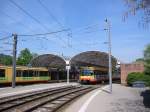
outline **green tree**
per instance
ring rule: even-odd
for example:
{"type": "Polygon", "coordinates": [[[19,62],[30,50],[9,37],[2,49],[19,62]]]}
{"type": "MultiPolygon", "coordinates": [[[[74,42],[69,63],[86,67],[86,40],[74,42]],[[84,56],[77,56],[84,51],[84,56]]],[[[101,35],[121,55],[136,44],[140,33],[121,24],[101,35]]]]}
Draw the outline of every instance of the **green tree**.
{"type": "Polygon", "coordinates": [[[12,56],[1,54],[0,55],[0,64],[5,65],[12,65],[12,56]]]}
{"type": "Polygon", "coordinates": [[[17,64],[20,65],[28,65],[33,57],[33,56],[29,49],[25,48],[25,49],[21,51],[17,60],[17,64]]]}
{"type": "Polygon", "coordinates": [[[135,72],[131,72],[133,73],[129,73],[127,79],[127,84],[131,86],[133,82],[138,81],[144,81],[146,84],[146,86],[150,86],[150,76],[146,75],[143,73],[135,72]]]}
{"type": "Polygon", "coordinates": [[[144,63],[144,58],[139,58],[137,59],[132,63],[144,63]]]}
{"type": "Polygon", "coordinates": [[[147,45],[146,49],[144,50],[144,54],[145,68],[145,74],[146,74],[150,75],[150,44],[148,45],[147,45]]]}

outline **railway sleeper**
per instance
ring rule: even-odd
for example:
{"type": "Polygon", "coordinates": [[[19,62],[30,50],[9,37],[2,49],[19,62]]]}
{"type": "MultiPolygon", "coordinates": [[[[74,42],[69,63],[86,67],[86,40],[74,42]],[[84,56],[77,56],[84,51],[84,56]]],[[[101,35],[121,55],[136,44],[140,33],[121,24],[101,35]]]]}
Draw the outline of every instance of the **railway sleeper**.
{"type": "Polygon", "coordinates": [[[72,87],[75,87],[73,86],[66,86],[64,87],[60,87],[47,89],[39,91],[32,92],[20,94],[15,95],[7,97],[0,98],[0,104],[2,104],[6,102],[6,103],[11,101],[14,100],[21,99],[26,97],[33,96],[39,94],[41,94],[42,92],[42,94],[47,92],[56,91],[60,89],[72,87]]]}
{"type": "Polygon", "coordinates": [[[57,110],[64,105],[70,101],[76,98],[77,97],[78,97],[84,94],[85,93],[86,93],[94,89],[95,88],[90,88],[92,89],[84,90],[83,91],[76,93],[78,94],[72,93],[74,94],[69,94],[70,97],[67,96],[69,95],[67,95],[63,97],[58,99],[51,102],[49,102],[41,107],[40,107],[33,111],[31,112],[53,112],[57,110]]]}
{"type": "MultiPolygon", "coordinates": [[[[83,87],[81,88],[77,88],[73,90],[67,91],[62,92],[54,95],[52,96],[48,96],[34,101],[27,103],[23,105],[21,105],[14,109],[20,110],[22,112],[28,112],[32,110],[33,110],[39,106],[43,105],[49,102],[51,102],[59,98],[74,92],[77,92],[81,90],[87,89],[90,87],[85,87],[87,88],[83,87]]],[[[15,110],[12,111],[15,112],[15,110]]]]}
{"type": "Polygon", "coordinates": [[[7,109],[12,108],[18,105],[19,105],[29,102],[33,100],[40,99],[40,98],[55,94],[60,92],[64,92],[63,91],[72,89],[74,88],[64,88],[66,89],[62,89],[55,91],[49,92],[49,94],[45,94],[44,92],[44,94],[31,97],[27,97],[23,99],[18,99],[14,101],[5,103],[0,105],[0,111],[9,110],[7,109]]]}

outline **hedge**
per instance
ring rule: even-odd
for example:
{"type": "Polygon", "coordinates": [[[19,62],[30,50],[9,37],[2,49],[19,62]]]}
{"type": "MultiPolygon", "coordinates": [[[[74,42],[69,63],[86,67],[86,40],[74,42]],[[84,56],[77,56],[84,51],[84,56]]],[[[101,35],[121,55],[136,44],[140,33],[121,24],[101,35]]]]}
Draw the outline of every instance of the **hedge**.
{"type": "Polygon", "coordinates": [[[130,87],[131,86],[133,82],[138,81],[144,81],[146,84],[146,86],[150,86],[150,76],[148,75],[143,74],[145,73],[133,72],[131,73],[129,73],[127,79],[127,83],[130,87]]]}

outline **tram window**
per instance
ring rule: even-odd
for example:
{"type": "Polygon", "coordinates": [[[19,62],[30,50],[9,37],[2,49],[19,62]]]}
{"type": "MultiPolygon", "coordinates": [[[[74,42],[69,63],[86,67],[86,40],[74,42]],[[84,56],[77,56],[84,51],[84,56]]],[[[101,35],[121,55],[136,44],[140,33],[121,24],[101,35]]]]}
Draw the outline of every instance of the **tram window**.
{"type": "Polygon", "coordinates": [[[0,69],[0,77],[5,77],[5,70],[4,69],[0,69]]]}
{"type": "Polygon", "coordinates": [[[82,75],[93,75],[93,71],[89,70],[83,70],[82,73],[82,75]]]}
{"type": "Polygon", "coordinates": [[[46,71],[40,71],[39,76],[48,76],[48,72],[46,71]]]}
{"type": "Polygon", "coordinates": [[[29,71],[25,70],[23,72],[23,77],[28,77],[28,72],[29,71]]]}
{"type": "Polygon", "coordinates": [[[40,72],[38,71],[36,71],[36,77],[39,77],[40,72]]]}
{"type": "Polygon", "coordinates": [[[92,72],[89,74],[94,75],[94,73],[92,72]]]}
{"type": "Polygon", "coordinates": [[[22,77],[21,72],[21,70],[17,70],[16,75],[16,77],[22,77]]]}
{"type": "Polygon", "coordinates": [[[32,77],[36,75],[35,74],[34,71],[28,71],[28,77],[32,77]]]}
{"type": "Polygon", "coordinates": [[[34,77],[38,77],[38,71],[34,71],[33,74],[34,77]]]}

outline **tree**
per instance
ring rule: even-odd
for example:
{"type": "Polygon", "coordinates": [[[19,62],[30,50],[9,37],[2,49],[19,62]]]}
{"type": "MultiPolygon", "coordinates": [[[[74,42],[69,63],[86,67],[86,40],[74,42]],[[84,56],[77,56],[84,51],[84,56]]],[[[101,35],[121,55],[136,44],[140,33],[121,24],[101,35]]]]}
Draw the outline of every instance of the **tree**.
{"type": "Polygon", "coordinates": [[[150,22],[150,0],[123,0],[125,1],[127,6],[128,6],[129,10],[125,12],[124,16],[125,18],[129,16],[127,15],[133,14],[134,15],[138,12],[144,13],[143,14],[141,18],[143,20],[141,21],[142,25],[148,25],[150,22]]]}
{"type": "Polygon", "coordinates": [[[144,81],[146,84],[146,86],[150,86],[150,76],[146,75],[142,73],[136,72],[131,72],[133,73],[129,73],[127,77],[127,84],[131,86],[133,82],[138,81],[144,81]]]}
{"type": "Polygon", "coordinates": [[[17,64],[20,65],[24,65],[24,66],[29,64],[31,60],[33,57],[33,56],[29,49],[25,48],[25,49],[21,51],[17,60],[17,64]]]}
{"type": "Polygon", "coordinates": [[[144,58],[139,58],[137,59],[132,63],[144,63],[144,58]]]}
{"type": "Polygon", "coordinates": [[[12,56],[8,55],[0,54],[0,64],[5,65],[12,65],[12,56]]]}
{"type": "Polygon", "coordinates": [[[150,44],[148,45],[147,45],[146,49],[144,50],[144,54],[145,68],[145,74],[149,74],[150,76],[150,44]]]}

